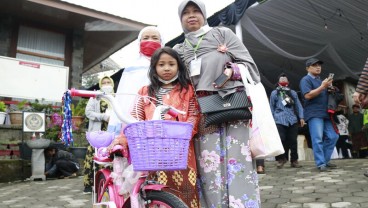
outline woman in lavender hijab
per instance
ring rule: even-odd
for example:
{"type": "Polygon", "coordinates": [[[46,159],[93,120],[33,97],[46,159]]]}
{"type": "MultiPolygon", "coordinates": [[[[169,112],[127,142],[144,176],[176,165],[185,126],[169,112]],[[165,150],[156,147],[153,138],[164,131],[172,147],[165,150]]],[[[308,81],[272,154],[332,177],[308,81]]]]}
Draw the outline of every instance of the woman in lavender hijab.
{"type": "MultiPolygon", "coordinates": [[[[199,134],[195,140],[196,147],[197,167],[200,174],[198,182],[200,185],[200,199],[201,206],[206,208],[215,207],[227,208],[230,207],[240,207],[249,208],[260,207],[260,193],[258,183],[258,177],[255,167],[255,160],[252,159],[249,147],[249,120],[242,120],[230,122],[204,127],[203,122],[206,116],[202,116],[202,120],[199,129],[199,134]]],[[[185,37],[185,41],[173,48],[179,53],[189,69],[189,73],[192,81],[195,88],[197,97],[210,95],[216,93],[223,96],[236,92],[244,87],[239,71],[229,68],[224,70],[225,62],[236,62],[238,67],[242,67],[249,71],[252,77],[256,82],[260,82],[260,77],[257,67],[245,46],[230,29],[223,27],[209,27],[206,20],[206,14],[205,5],[199,0],[184,0],[179,6],[178,11],[185,37]],[[213,81],[223,73],[225,73],[230,79],[221,87],[214,85],[213,81]]]]}

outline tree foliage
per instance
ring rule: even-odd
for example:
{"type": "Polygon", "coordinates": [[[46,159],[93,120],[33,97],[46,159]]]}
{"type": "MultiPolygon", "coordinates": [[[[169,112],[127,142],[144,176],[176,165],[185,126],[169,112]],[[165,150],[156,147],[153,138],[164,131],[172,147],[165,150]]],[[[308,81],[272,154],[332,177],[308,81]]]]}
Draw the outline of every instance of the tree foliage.
{"type": "Polygon", "coordinates": [[[98,73],[94,74],[88,75],[82,77],[82,86],[87,89],[88,88],[89,88],[98,83],[99,81],[98,73]]]}

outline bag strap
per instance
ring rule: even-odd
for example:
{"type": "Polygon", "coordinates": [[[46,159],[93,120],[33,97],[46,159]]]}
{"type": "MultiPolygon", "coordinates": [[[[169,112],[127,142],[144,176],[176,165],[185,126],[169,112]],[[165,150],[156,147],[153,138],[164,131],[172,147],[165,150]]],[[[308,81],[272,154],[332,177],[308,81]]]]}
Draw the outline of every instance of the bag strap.
{"type": "Polygon", "coordinates": [[[244,84],[247,84],[244,82],[248,81],[251,85],[255,85],[255,83],[248,70],[248,67],[241,64],[238,64],[238,65],[242,79],[244,84]]]}

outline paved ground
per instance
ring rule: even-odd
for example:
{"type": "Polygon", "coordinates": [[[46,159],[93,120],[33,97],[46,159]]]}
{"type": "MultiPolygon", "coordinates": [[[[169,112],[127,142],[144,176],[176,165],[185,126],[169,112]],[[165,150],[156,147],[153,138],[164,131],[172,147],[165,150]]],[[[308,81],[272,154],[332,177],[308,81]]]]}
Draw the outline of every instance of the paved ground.
{"type": "MultiPolygon", "coordinates": [[[[299,162],[305,167],[298,169],[290,168],[288,163],[283,169],[276,169],[275,162],[266,162],[266,174],[260,176],[260,180],[262,204],[262,208],[327,208],[331,207],[340,208],[348,208],[355,207],[368,208],[368,178],[363,176],[363,172],[368,169],[368,159],[351,159],[347,160],[338,160],[332,161],[340,167],[330,172],[320,173],[316,170],[312,161],[303,161],[299,162]]],[[[77,178],[44,181],[24,182],[0,185],[0,208],[20,207],[35,208],[47,208],[80,207],[86,208],[91,207],[91,195],[82,195],[82,177],[77,178]]]]}

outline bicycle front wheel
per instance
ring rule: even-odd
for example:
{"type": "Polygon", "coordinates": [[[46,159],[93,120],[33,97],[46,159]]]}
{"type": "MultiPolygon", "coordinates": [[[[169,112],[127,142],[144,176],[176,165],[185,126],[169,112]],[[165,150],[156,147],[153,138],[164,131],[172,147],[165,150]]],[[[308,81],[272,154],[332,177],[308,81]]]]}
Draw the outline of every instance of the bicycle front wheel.
{"type": "Polygon", "coordinates": [[[106,184],[106,182],[107,182],[105,177],[104,174],[100,174],[97,181],[96,186],[97,197],[97,201],[98,203],[103,202],[110,202],[110,201],[114,202],[115,200],[115,192],[112,184],[106,184]]]}
{"type": "Polygon", "coordinates": [[[153,191],[147,191],[146,195],[146,199],[147,205],[146,203],[145,207],[154,208],[188,208],[188,206],[178,197],[171,193],[162,191],[157,191],[151,190],[153,191]]]}

